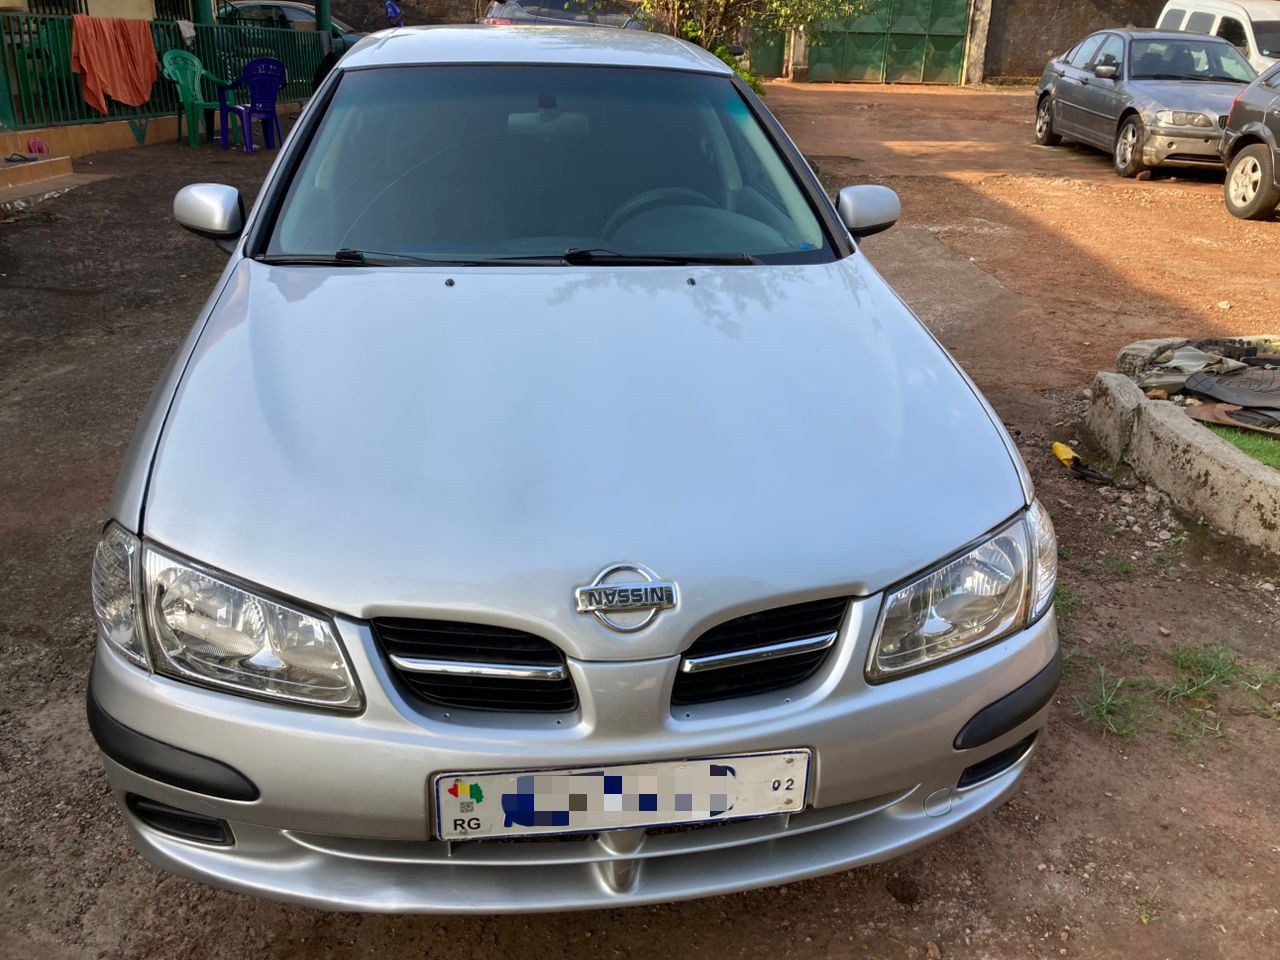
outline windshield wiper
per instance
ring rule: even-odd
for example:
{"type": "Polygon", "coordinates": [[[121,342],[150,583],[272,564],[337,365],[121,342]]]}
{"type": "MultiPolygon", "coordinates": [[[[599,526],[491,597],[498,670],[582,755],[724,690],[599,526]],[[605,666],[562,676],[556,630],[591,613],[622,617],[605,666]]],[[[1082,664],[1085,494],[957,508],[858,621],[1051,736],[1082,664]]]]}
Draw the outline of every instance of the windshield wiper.
{"type": "Polygon", "coordinates": [[[757,265],[761,263],[759,259],[745,252],[708,254],[636,254],[624,253],[604,248],[570,248],[561,256],[564,262],[571,265],[610,265],[617,266],[640,265],[665,265],[674,266],[697,265],[757,265]]]}
{"type": "Polygon", "coordinates": [[[265,254],[255,258],[259,262],[271,265],[317,265],[340,266],[380,266],[414,264],[439,265],[452,265],[465,264],[465,261],[433,259],[403,253],[366,251],[350,248],[340,248],[332,254],[313,254],[309,253],[289,254],[265,254]]]}
{"type": "Polygon", "coordinates": [[[626,254],[602,248],[570,248],[563,253],[489,258],[432,258],[402,253],[369,251],[351,248],[340,248],[332,254],[299,253],[295,254],[265,254],[255,258],[259,262],[270,265],[314,265],[347,267],[425,265],[480,267],[491,266],[594,265],[608,264],[618,266],[641,265],[746,265],[762,262],[748,253],[702,254],[626,254]]]}

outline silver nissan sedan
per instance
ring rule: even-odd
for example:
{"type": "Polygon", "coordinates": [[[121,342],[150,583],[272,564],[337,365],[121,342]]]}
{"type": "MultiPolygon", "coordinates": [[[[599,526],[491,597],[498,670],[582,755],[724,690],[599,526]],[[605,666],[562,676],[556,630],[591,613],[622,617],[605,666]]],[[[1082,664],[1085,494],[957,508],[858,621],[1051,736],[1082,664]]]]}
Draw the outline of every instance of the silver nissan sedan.
{"type": "Polygon", "coordinates": [[[403,912],[535,911],[643,904],[783,883],[899,856],[996,808],[1014,791],[1040,738],[1061,668],[1053,611],[1056,539],[1012,442],[976,388],[867,261],[858,243],[898,218],[897,196],[874,184],[845,188],[834,206],[780,125],[722,62],[690,44],[647,32],[475,26],[396,31],[364,39],[340,63],[304,111],[248,215],[233,187],[193,184],[174,200],[177,220],[231,251],[225,271],[142,417],[93,560],[92,590],[100,637],[88,695],[88,718],[134,843],[157,866],[219,887],[320,908],[403,912]]]}

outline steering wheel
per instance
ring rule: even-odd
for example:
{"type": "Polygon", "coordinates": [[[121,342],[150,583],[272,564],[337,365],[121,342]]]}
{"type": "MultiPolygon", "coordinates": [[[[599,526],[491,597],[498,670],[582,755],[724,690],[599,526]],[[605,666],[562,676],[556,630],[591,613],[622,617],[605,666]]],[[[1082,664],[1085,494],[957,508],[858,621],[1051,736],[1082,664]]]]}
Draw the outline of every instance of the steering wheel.
{"type": "Polygon", "coordinates": [[[610,215],[602,230],[602,237],[608,241],[624,223],[644,212],[657,207],[692,204],[715,208],[719,206],[708,196],[696,190],[680,187],[660,187],[641,192],[623,203],[610,215]]]}

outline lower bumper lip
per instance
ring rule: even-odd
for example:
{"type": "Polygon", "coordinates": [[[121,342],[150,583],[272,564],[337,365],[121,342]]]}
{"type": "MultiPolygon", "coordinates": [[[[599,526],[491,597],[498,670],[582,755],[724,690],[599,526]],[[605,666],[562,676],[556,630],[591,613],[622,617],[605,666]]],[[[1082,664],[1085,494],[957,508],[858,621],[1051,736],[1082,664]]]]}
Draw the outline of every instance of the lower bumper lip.
{"type": "Polygon", "coordinates": [[[717,895],[799,880],[892,859],[954,831],[1002,804],[1014,793],[1033,752],[1033,745],[993,777],[963,791],[931,783],[865,802],[763,820],[730,823],[687,831],[618,840],[608,833],[597,838],[538,843],[452,844],[441,842],[393,843],[314,836],[231,822],[237,845],[232,848],[198,845],[160,833],[130,819],[133,840],[144,857],[157,866],[193,880],[244,893],[317,908],[386,913],[517,913],[613,908],[717,895]],[[730,846],[715,841],[731,838],[742,842],[730,846]]]}

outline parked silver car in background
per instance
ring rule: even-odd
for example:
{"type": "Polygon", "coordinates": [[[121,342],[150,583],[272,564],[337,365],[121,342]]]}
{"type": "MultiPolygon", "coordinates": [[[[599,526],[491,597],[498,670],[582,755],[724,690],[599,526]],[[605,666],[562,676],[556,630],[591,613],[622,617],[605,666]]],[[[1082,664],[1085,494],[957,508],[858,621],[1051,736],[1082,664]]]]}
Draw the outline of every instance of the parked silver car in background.
{"type": "Polygon", "coordinates": [[[1256,72],[1231,44],[1219,38],[1167,31],[1130,29],[1103,31],[1090,36],[1047,64],[1036,89],[1035,137],[1039,144],[1052,146],[1067,138],[1112,152],[1115,171],[1122,177],[1133,177],[1159,165],[1221,166],[1219,144],[1225,119],[1235,98],[1256,72]]]}
{"type": "Polygon", "coordinates": [[[233,890],[326,908],[458,912],[554,910],[672,900],[779,883],[894,857],[955,829],[1009,798],[1036,747],[1061,670],[1053,608],[1055,537],[1011,440],[974,386],[866,260],[857,242],[897,220],[897,196],[874,184],[845,188],[834,206],[777,122],[723,62],[690,44],[640,30],[416,28],[368,37],[344,58],[303,112],[247,219],[234,187],[193,184],[175,198],[176,218],[231,250],[224,274],[143,415],[94,558],[92,584],[100,637],[87,700],[90,723],[136,846],[158,866],[233,890]],[[513,162],[538,173],[538,190],[508,173],[513,162]]]}

